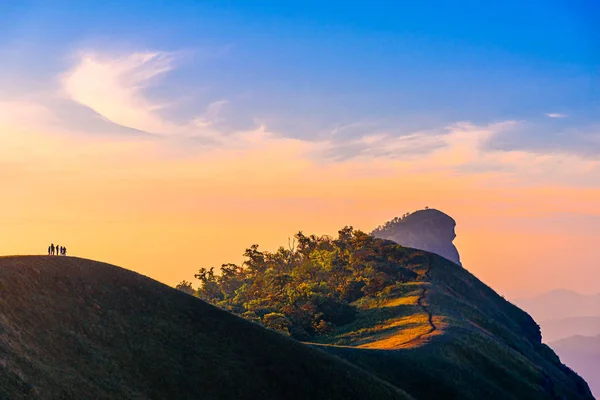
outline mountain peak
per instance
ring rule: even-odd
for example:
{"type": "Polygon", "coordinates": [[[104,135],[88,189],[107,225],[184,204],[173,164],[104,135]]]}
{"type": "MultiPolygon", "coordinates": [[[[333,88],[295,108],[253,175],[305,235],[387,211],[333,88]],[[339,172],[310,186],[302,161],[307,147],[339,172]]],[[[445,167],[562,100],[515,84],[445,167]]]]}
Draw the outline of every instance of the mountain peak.
{"type": "Polygon", "coordinates": [[[405,247],[410,247],[434,253],[439,255],[461,266],[459,253],[453,243],[456,236],[455,230],[456,222],[452,217],[439,210],[427,208],[411,213],[404,214],[402,217],[397,217],[387,222],[382,226],[375,229],[371,234],[376,237],[393,241],[405,247]]]}

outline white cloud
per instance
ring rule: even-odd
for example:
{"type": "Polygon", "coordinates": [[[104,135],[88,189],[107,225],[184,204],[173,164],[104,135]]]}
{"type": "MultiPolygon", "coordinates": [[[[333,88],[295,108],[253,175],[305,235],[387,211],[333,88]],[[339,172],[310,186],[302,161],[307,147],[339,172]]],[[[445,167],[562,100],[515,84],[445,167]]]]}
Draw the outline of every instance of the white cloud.
{"type": "MultiPolygon", "coordinates": [[[[294,139],[273,133],[266,124],[257,121],[255,128],[231,133],[220,129],[224,107],[228,107],[228,100],[222,99],[208,104],[187,122],[178,123],[161,116],[164,104],[148,98],[147,90],[162,76],[175,68],[175,58],[171,52],[139,52],[118,56],[88,52],[82,54],[73,67],[60,76],[61,93],[73,101],[88,107],[112,122],[127,127],[168,136],[170,147],[163,140],[159,146],[162,152],[169,147],[174,150],[177,157],[196,156],[200,152],[229,151],[233,154],[252,153],[269,160],[276,154],[279,160],[317,161],[321,164],[333,164],[331,155],[340,164],[372,165],[378,171],[405,171],[409,173],[485,174],[496,177],[533,182],[541,181],[580,182],[587,176],[590,182],[599,183],[600,162],[561,152],[541,154],[520,150],[493,149],[485,145],[490,139],[501,133],[521,126],[521,122],[511,121],[487,125],[477,125],[467,122],[460,122],[439,130],[398,135],[394,129],[384,129],[369,121],[339,126],[321,140],[294,139]]],[[[0,100],[0,128],[13,127],[4,131],[4,138],[21,130],[41,132],[48,136],[61,131],[61,122],[55,115],[56,103],[33,98],[29,101],[13,102],[0,100]]],[[[111,137],[111,141],[122,143],[129,150],[141,145],[139,140],[111,137]]],[[[31,140],[12,141],[14,149],[35,143],[39,138],[30,133],[31,140]]],[[[551,118],[565,118],[565,114],[546,114],[551,118]]],[[[44,149],[34,147],[38,153],[44,149]]],[[[112,147],[107,153],[115,151],[112,147]]]]}
{"type": "Polygon", "coordinates": [[[229,101],[222,99],[211,103],[195,117],[184,123],[173,122],[160,114],[165,105],[149,99],[146,90],[161,76],[175,69],[175,57],[173,53],[155,51],[153,52],[139,52],[118,56],[89,52],[81,54],[76,64],[61,76],[62,90],[70,99],[91,109],[113,123],[146,132],[181,139],[187,138],[199,139],[198,143],[215,147],[242,147],[246,145],[255,146],[260,140],[270,140],[272,136],[265,127],[258,124],[255,129],[225,135],[216,125],[221,119],[221,112],[229,101]]]}
{"type": "Polygon", "coordinates": [[[101,55],[94,53],[85,53],[81,55],[78,63],[65,73],[61,79],[64,92],[70,99],[88,107],[112,122],[127,127],[157,134],[168,134],[177,128],[162,118],[157,114],[164,105],[153,102],[147,98],[145,91],[158,77],[174,69],[174,58],[171,53],[161,52],[139,52],[121,56],[101,55]]]}
{"type": "Polygon", "coordinates": [[[559,113],[547,113],[546,116],[550,118],[565,118],[569,116],[567,114],[559,113]]]}
{"type": "Polygon", "coordinates": [[[478,175],[488,177],[490,182],[527,182],[531,184],[556,183],[566,184],[586,181],[594,185],[600,185],[600,161],[589,160],[574,154],[562,153],[540,154],[523,150],[494,150],[485,144],[495,136],[521,127],[522,122],[512,120],[486,125],[478,125],[468,122],[462,122],[451,125],[437,132],[416,132],[412,134],[396,137],[384,134],[365,135],[355,140],[341,144],[330,141],[314,149],[323,151],[322,155],[331,155],[348,163],[357,163],[367,166],[377,165],[380,171],[386,169],[418,174],[425,173],[439,173],[455,175],[478,175]]]}

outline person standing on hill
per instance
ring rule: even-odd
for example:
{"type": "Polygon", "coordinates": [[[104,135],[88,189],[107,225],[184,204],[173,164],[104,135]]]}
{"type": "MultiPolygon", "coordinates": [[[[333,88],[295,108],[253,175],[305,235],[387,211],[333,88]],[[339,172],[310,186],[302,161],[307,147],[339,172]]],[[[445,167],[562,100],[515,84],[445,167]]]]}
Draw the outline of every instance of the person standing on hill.
{"type": "Polygon", "coordinates": [[[48,249],[48,255],[51,255],[51,246],[49,246],[48,249]]]}
{"type": "Polygon", "coordinates": [[[53,243],[52,243],[50,247],[51,251],[51,255],[54,255],[55,253],[55,247],[53,243]]]}

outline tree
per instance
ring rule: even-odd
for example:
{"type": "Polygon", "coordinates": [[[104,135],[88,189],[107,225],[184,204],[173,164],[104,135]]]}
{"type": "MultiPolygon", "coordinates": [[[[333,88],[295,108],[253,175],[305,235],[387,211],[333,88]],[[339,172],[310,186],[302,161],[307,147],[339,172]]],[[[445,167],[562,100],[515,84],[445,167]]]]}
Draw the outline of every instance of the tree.
{"type": "Polygon", "coordinates": [[[273,312],[273,313],[266,314],[263,318],[263,322],[264,326],[268,328],[279,332],[287,336],[290,336],[289,328],[291,327],[291,323],[285,315],[281,313],[277,313],[273,312]]]}
{"type": "Polygon", "coordinates": [[[195,274],[195,278],[199,279],[201,282],[201,286],[199,287],[197,292],[199,297],[206,301],[210,302],[214,302],[218,301],[223,300],[224,297],[214,272],[214,267],[209,268],[211,269],[201,268],[197,274],[195,274]]]}
{"type": "Polygon", "coordinates": [[[192,284],[192,283],[185,280],[184,280],[177,284],[175,288],[181,291],[190,295],[194,295],[196,291],[193,289],[192,284]]]}
{"type": "MultiPolygon", "coordinates": [[[[300,340],[309,340],[315,336],[326,334],[356,319],[356,302],[365,296],[374,297],[382,296],[388,288],[415,278],[417,273],[404,266],[412,261],[410,251],[390,241],[376,238],[346,225],[336,237],[308,235],[298,232],[293,241],[289,238],[287,248],[281,247],[274,251],[261,251],[256,243],[244,251],[244,263],[240,265],[228,263],[221,266],[220,270],[201,268],[195,276],[201,282],[195,294],[204,300],[257,323],[300,340]]],[[[393,228],[392,223],[400,223],[401,219],[397,217],[385,225],[383,229],[393,228]]],[[[182,281],[181,288],[189,291],[191,283],[182,281]]]]}

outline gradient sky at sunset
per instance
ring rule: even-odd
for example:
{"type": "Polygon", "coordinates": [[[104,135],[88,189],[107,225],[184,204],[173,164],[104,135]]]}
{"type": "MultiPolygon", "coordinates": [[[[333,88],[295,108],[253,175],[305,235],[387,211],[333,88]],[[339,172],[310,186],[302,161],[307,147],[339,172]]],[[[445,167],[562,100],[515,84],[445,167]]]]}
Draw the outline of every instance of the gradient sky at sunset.
{"type": "Polygon", "coordinates": [[[0,254],[43,253],[51,241],[67,245],[71,254],[115,263],[172,285],[191,278],[199,267],[240,261],[244,249],[255,242],[272,251],[296,232],[334,234],[346,224],[368,231],[389,219],[428,205],[450,214],[458,221],[456,243],[466,268],[502,294],[521,297],[560,287],[591,293],[600,291],[600,8],[597,1],[405,2],[230,1],[144,2],[18,1],[0,5],[0,254]]]}

